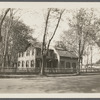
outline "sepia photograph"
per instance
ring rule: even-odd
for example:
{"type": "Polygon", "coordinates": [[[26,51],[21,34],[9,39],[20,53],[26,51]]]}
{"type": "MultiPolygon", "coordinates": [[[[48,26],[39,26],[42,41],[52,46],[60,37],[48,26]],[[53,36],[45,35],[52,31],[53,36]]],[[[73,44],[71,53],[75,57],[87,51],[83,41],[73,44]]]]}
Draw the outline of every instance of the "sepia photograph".
{"type": "Polygon", "coordinates": [[[48,2],[50,3],[45,2],[39,3],[41,2],[29,2],[31,3],[23,2],[7,2],[0,2],[0,94],[8,94],[6,93],[13,94],[32,94],[37,93],[42,94],[51,94],[55,93],[59,94],[76,93],[80,94],[81,93],[100,93],[100,3],[83,2],[77,3],[73,2],[71,3],[67,2],[63,3],[57,2],[48,2]]]}

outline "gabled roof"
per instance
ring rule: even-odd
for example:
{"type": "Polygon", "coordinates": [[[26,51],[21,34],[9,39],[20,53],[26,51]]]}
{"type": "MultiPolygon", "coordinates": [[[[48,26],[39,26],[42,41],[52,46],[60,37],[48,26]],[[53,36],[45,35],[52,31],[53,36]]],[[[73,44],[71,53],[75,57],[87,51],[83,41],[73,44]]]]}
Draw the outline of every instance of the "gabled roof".
{"type": "MultiPolygon", "coordinates": [[[[77,56],[73,51],[63,50],[63,48],[55,48],[59,55],[59,56],[64,57],[75,58],[79,58],[77,56]]],[[[42,43],[38,42],[34,42],[36,43],[31,44],[29,48],[28,49],[32,48],[33,47],[37,48],[41,48],[42,43]]],[[[52,48],[51,49],[52,51],[52,48]]]]}
{"type": "Polygon", "coordinates": [[[78,58],[76,54],[75,53],[71,51],[69,51],[65,50],[67,51],[63,50],[57,49],[57,51],[60,57],[65,57],[74,58],[78,58]]]}
{"type": "Polygon", "coordinates": [[[34,47],[41,48],[42,44],[43,43],[37,42],[35,42],[31,45],[34,47]]]}

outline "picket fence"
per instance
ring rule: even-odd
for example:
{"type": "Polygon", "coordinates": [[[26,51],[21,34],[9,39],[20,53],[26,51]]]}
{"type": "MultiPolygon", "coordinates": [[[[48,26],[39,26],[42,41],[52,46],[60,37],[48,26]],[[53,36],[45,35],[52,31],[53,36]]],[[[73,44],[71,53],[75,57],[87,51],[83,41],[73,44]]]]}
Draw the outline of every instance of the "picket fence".
{"type": "MultiPolygon", "coordinates": [[[[14,68],[1,68],[0,70],[0,74],[6,73],[7,74],[39,74],[40,72],[40,68],[22,68],[18,69],[14,68]]],[[[45,68],[44,71],[45,73],[52,74],[69,74],[76,73],[77,70],[72,68],[45,68]]],[[[80,73],[100,73],[100,68],[89,68],[85,69],[87,68],[82,68],[81,70],[80,68],[80,73]]]]}

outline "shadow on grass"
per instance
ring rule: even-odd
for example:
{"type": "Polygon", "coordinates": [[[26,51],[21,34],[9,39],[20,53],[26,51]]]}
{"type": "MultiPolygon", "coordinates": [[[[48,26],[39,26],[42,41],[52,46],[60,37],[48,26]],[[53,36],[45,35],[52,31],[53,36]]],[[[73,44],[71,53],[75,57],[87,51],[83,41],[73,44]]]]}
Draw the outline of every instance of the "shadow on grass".
{"type": "Polygon", "coordinates": [[[42,78],[47,77],[67,77],[76,76],[74,77],[79,76],[87,76],[96,75],[100,75],[100,73],[80,73],[80,75],[78,75],[75,73],[73,74],[47,74],[43,75],[37,74],[38,75],[32,74],[34,75],[30,74],[32,75],[17,75],[11,74],[13,75],[3,74],[4,75],[0,74],[0,78],[34,78],[37,77],[35,78],[40,77],[42,78]]]}

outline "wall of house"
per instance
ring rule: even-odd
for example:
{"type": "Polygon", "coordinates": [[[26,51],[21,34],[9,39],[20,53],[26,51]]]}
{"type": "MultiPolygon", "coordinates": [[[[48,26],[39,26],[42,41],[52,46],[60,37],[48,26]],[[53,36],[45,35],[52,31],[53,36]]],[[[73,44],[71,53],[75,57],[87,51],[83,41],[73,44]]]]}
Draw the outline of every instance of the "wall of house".
{"type": "MultiPolygon", "coordinates": [[[[18,56],[18,68],[27,68],[26,64],[28,60],[29,63],[27,64],[29,65],[28,68],[31,68],[31,61],[34,60],[34,69],[36,67],[40,67],[42,63],[41,49],[37,47],[38,48],[33,48],[31,47],[29,48],[25,51],[23,56],[22,57],[22,53],[19,53],[18,56]],[[34,55],[32,55],[32,51],[34,50],[34,55]],[[22,66],[22,62],[24,61],[24,66],[22,66]],[[29,55],[27,55],[27,53],[29,50],[29,55]],[[19,67],[19,63],[20,61],[20,65],[19,67]],[[19,56],[20,55],[20,58],[19,56]]],[[[47,59],[50,59],[48,60],[53,59],[54,59],[54,54],[53,50],[49,50],[47,57],[47,59]]]]}
{"type": "MultiPolygon", "coordinates": [[[[54,51],[51,49],[49,49],[46,59],[46,67],[53,67],[54,64],[53,63],[54,57],[55,59],[54,51]]],[[[36,60],[36,67],[41,67],[42,63],[42,59],[41,50],[40,48],[36,48],[36,58],[35,56],[36,60]]]]}
{"type": "Polygon", "coordinates": [[[18,54],[18,63],[17,66],[18,66],[18,68],[27,68],[28,67],[28,68],[34,67],[35,68],[35,63],[37,62],[35,61],[35,55],[36,53],[35,52],[36,52],[36,49],[35,48],[31,48],[31,49],[30,48],[28,49],[25,52],[23,52],[23,56],[22,56],[22,53],[20,53],[18,54]],[[29,51],[29,54],[27,55],[27,52],[29,51]],[[23,66],[22,66],[22,62],[24,62],[23,66]],[[27,65],[26,63],[28,63],[28,66],[27,65]],[[20,55],[20,56],[19,55],[20,55]],[[20,63],[20,64],[19,64],[20,63]],[[32,63],[32,64],[31,64],[32,63]],[[32,65],[32,66],[31,66],[32,65]]]}
{"type": "Polygon", "coordinates": [[[61,57],[60,58],[60,67],[65,68],[69,68],[68,63],[70,63],[70,68],[73,68],[73,65],[71,64],[75,63],[77,67],[78,65],[78,59],[73,58],[61,57]],[[62,64],[62,62],[63,62],[63,63],[62,64]]]}

